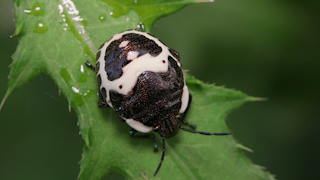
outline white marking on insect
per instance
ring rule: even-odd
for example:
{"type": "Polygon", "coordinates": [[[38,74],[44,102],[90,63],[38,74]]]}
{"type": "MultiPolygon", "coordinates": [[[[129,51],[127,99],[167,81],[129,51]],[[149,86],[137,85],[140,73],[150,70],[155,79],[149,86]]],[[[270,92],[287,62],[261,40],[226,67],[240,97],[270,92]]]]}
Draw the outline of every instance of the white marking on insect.
{"type": "Polygon", "coordinates": [[[121,48],[126,47],[129,43],[131,41],[122,41],[119,46],[119,48],[121,48]]]}
{"type": "Polygon", "coordinates": [[[129,51],[127,54],[127,60],[134,60],[138,57],[139,53],[138,51],[129,51]]]}
{"type": "Polygon", "coordinates": [[[112,39],[108,41],[108,43],[105,43],[105,44],[104,47],[102,48],[107,47],[108,47],[110,43],[116,40],[118,40],[122,38],[122,34],[115,34],[112,39]],[[106,44],[108,45],[106,46],[105,47],[106,44]]]}
{"type": "Polygon", "coordinates": [[[129,126],[142,133],[148,133],[152,131],[153,129],[153,127],[151,126],[147,126],[140,122],[133,119],[125,119],[126,122],[129,126]]]}
{"type": "Polygon", "coordinates": [[[185,86],[184,84],[183,91],[181,99],[181,106],[179,112],[180,113],[186,112],[185,111],[188,105],[189,99],[189,93],[188,88],[186,84],[186,82],[184,82],[185,86]]]}

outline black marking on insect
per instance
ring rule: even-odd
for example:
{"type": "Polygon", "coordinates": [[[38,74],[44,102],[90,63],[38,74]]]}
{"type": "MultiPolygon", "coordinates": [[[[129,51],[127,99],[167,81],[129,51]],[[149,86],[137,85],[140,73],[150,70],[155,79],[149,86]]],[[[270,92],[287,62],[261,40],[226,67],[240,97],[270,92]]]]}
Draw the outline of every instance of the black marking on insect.
{"type": "Polygon", "coordinates": [[[154,142],[154,151],[158,151],[158,147],[155,134],[152,131],[159,133],[163,143],[161,160],[154,174],[154,177],[158,173],[164,159],[165,151],[165,137],[168,138],[172,137],[178,133],[179,129],[189,132],[205,135],[228,135],[232,133],[214,133],[195,131],[196,126],[186,121],[185,118],[190,106],[192,98],[186,85],[183,72],[181,68],[180,59],[178,52],[166,46],[159,40],[148,33],[135,30],[130,30],[115,35],[108,41],[101,45],[96,57],[97,60],[95,68],[89,63],[86,64],[95,70],[97,74],[99,89],[99,106],[111,107],[119,117],[120,120],[125,122],[132,128],[129,133],[132,138],[151,138],[154,142]],[[180,122],[188,125],[193,129],[187,129],[179,125],[180,122]],[[137,132],[150,134],[136,135],[137,132]]]}

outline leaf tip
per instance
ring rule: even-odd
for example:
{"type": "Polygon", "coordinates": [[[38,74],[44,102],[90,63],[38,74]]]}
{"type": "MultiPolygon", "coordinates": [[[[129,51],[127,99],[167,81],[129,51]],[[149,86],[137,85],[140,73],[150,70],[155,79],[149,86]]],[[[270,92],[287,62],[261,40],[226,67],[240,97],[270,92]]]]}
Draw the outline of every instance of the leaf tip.
{"type": "Polygon", "coordinates": [[[9,37],[13,38],[11,37],[15,36],[19,35],[21,31],[23,26],[23,22],[20,22],[17,26],[14,33],[9,37]]]}
{"type": "Polygon", "coordinates": [[[4,104],[11,92],[7,91],[1,102],[0,107],[0,112],[4,104]]]}
{"type": "Polygon", "coordinates": [[[241,144],[237,144],[237,147],[243,150],[253,153],[253,150],[241,144]]]}
{"type": "Polygon", "coordinates": [[[267,101],[268,99],[269,98],[261,97],[252,97],[252,100],[255,101],[267,101]]]}

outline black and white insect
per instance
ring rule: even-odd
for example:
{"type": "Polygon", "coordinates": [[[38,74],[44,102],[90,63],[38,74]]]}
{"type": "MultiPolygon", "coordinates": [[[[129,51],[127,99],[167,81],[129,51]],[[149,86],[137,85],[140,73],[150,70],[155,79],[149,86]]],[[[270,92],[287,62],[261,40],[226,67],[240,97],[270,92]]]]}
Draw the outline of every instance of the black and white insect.
{"type": "Polygon", "coordinates": [[[228,135],[232,133],[216,133],[200,132],[195,130],[196,126],[186,121],[185,118],[191,103],[191,96],[186,85],[184,75],[181,67],[179,53],[168,47],[155,37],[147,33],[136,30],[130,30],[116,34],[108,41],[102,44],[96,56],[96,66],[94,67],[89,63],[86,64],[96,70],[99,88],[99,106],[111,107],[115,112],[121,121],[125,122],[131,127],[130,136],[134,138],[152,138],[154,142],[154,151],[158,151],[155,134],[151,132],[158,132],[163,142],[163,148],[161,160],[154,174],[154,177],[158,173],[164,159],[165,151],[165,141],[164,137],[169,138],[177,134],[180,129],[188,132],[206,135],[228,135]],[[187,129],[181,126],[180,122],[188,125],[193,129],[187,129]],[[137,132],[149,134],[135,135],[137,132]]]}

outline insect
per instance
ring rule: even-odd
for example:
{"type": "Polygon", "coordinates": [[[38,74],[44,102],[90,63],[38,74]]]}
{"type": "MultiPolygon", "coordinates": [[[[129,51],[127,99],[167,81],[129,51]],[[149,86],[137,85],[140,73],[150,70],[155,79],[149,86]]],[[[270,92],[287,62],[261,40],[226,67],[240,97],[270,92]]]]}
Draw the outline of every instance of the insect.
{"type": "Polygon", "coordinates": [[[94,67],[89,63],[86,64],[96,71],[99,89],[99,106],[111,107],[115,112],[121,121],[125,122],[132,128],[129,133],[132,138],[152,138],[154,143],[154,151],[158,151],[156,136],[152,131],[159,133],[163,143],[162,154],[160,162],[154,174],[155,177],[160,170],[165,154],[165,138],[170,138],[177,134],[180,129],[188,132],[206,135],[228,135],[232,133],[214,133],[195,131],[196,126],[186,121],[185,118],[191,103],[192,97],[188,90],[181,67],[179,53],[165,45],[155,37],[145,32],[134,30],[130,30],[116,34],[108,41],[101,45],[96,56],[96,66],[94,67]],[[183,128],[179,122],[189,125],[191,129],[183,128]],[[148,134],[137,135],[137,132],[148,134]]]}

